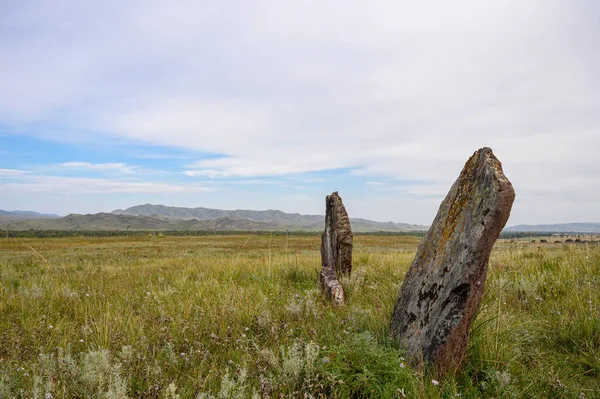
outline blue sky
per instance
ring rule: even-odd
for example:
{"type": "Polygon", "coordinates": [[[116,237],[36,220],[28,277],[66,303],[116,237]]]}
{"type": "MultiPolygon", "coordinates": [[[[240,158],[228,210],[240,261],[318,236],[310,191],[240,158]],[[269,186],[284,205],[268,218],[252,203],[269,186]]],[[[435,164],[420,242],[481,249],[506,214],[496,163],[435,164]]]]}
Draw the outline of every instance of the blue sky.
{"type": "Polygon", "coordinates": [[[144,203],[236,209],[270,209],[313,214],[324,213],[324,195],[338,189],[351,215],[377,220],[429,224],[467,158],[480,147],[491,146],[518,193],[509,224],[600,221],[600,160],[600,55],[598,51],[600,6],[590,1],[422,1],[278,1],[272,0],[207,2],[189,1],[87,1],[60,0],[0,3],[0,208],[62,214],[108,211],[144,203]]]}

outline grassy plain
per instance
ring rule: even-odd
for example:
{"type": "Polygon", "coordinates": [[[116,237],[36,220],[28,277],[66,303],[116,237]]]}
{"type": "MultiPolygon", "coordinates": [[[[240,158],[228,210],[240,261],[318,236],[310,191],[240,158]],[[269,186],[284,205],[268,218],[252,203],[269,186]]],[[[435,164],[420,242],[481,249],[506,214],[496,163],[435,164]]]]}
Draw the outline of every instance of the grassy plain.
{"type": "Polygon", "coordinates": [[[530,244],[499,242],[492,255],[484,302],[474,326],[467,360],[462,371],[437,382],[425,371],[409,367],[395,343],[389,339],[389,325],[393,303],[421,238],[393,236],[355,236],[353,277],[343,282],[349,298],[345,307],[334,307],[319,295],[318,285],[320,237],[251,235],[235,236],[163,237],[151,235],[132,237],[25,239],[0,239],[0,398],[278,398],[282,397],[399,398],[600,398],[600,249],[597,245],[530,244]]]}

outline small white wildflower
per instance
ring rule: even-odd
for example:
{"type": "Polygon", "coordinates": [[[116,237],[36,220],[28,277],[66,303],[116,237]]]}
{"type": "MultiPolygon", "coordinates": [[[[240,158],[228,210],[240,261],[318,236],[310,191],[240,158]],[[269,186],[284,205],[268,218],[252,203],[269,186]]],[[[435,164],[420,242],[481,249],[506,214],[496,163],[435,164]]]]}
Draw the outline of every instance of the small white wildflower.
{"type": "Polygon", "coordinates": [[[400,368],[405,368],[405,363],[400,363],[400,368]]]}
{"type": "Polygon", "coordinates": [[[509,385],[511,381],[511,374],[507,371],[501,371],[503,372],[496,371],[496,378],[499,383],[501,388],[503,388],[509,385]]]}
{"type": "Polygon", "coordinates": [[[438,386],[439,385],[439,381],[438,381],[434,379],[432,379],[431,382],[434,386],[438,386]]]}
{"type": "Polygon", "coordinates": [[[88,293],[86,293],[86,297],[89,297],[91,295],[88,293]]]}
{"type": "Polygon", "coordinates": [[[54,327],[51,325],[49,325],[48,328],[51,329],[54,327]]]}
{"type": "Polygon", "coordinates": [[[183,352],[180,354],[182,357],[186,356],[186,354],[187,353],[183,352]]]}
{"type": "Polygon", "coordinates": [[[245,331],[249,331],[249,327],[245,327],[244,330],[245,331]]]}
{"type": "Polygon", "coordinates": [[[242,335],[243,338],[246,338],[246,334],[244,332],[242,335]]]}
{"type": "Polygon", "coordinates": [[[84,342],[84,339],[80,339],[79,342],[82,343],[84,342]]]}

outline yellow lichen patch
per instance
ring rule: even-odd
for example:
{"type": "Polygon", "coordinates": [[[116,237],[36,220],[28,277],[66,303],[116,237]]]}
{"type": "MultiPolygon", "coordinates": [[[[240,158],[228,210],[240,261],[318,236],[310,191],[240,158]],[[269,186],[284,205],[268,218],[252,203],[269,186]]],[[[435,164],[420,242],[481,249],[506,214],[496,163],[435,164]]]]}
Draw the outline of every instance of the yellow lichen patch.
{"type": "Polygon", "coordinates": [[[469,204],[470,200],[479,198],[475,184],[476,180],[473,175],[475,171],[474,168],[476,156],[473,156],[465,165],[460,178],[460,184],[456,189],[454,195],[450,201],[447,214],[444,220],[444,224],[441,230],[441,234],[436,246],[438,252],[443,251],[448,241],[455,231],[465,211],[469,204]]]}

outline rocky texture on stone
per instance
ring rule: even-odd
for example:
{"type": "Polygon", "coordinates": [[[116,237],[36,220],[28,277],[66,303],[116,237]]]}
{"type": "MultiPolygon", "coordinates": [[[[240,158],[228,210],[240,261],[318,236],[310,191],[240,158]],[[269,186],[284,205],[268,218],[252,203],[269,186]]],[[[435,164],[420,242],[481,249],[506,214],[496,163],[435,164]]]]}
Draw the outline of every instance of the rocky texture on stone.
{"type": "Polygon", "coordinates": [[[399,293],[392,316],[391,329],[392,334],[406,350],[413,363],[432,366],[437,374],[442,375],[448,371],[460,367],[468,342],[471,325],[480,305],[483,294],[490,253],[498,236],[508,219],[515,195],[512,185],[503,173],[501,164],[489,148],[481,148],[469,159],[441,205],[431,227],[419,246],[415,257],[406,275],[399,293]]]}
{"type": "Polygon", "coordinates": [[[352,267],[352,242],[353,238],[348,215],[342,201],[337,192],[334,192],[326,197],[326,206],[325,229],[322,235],[321,251],[322,263],[322,267],[320,276],[322,288],[329,297],[335,302],[341,304],[344,302],[344,292],[338,278],[344,274],[350,274],[352,267]]]}
{"type": "Polygon", "coordinates": [[[321,270],[320,276],[321,284],[323,291],[328,298],[335,303],[340,305],[344,304],[345,300],[345,293],[336,273],[331,267],[327,266],[323,266],[321,270]]]}

